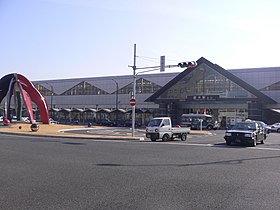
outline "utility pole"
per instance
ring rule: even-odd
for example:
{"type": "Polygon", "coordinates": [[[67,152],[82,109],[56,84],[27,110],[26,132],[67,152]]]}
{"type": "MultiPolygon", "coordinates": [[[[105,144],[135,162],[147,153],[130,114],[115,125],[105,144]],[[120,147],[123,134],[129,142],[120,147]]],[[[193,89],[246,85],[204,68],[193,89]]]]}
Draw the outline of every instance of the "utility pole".
{"type": "MultiPolygon", "coordinates": [[[[136,100],[136,44],[134,44],[134,55],[133,70],[133,90],[132,99],[136,100]]],[[[136,103],[133,107],[132,105],[132,136],[136,135],[135,134],[135,115],[136,103]]]]}
{"type": "Polygon", "coordinates": [[[132,136],[136,135],[135,134],[135,120],[136,98],[136,78],[138,74],[139,73],[144,73],[159,70],[162,72],[167,68],[179,67],[182,68],[195,68],[197,64],[195,63],[197,62],[193,61],[182,62],[175,65],[165,65],[165,56],[161,56],[160,61],[160,66],[145,67],[137,68],[136,65],[136,44],[134,44],[134,51],[133,62],[133,66],[129,66],[127,67],[132,67],[133,71],[133,90],[130,101],[130,105],[132,106],[132,136]],[[136,70],[143,70],[140,72],[139,71],[136,75],[136,70]]]}

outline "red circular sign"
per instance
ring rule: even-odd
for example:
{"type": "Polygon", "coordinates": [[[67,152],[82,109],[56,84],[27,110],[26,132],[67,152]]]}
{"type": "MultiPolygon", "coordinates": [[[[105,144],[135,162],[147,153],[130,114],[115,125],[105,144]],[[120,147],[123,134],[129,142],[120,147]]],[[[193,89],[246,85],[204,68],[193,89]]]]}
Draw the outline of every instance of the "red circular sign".
{"type": "Polygon", "coordinates": [[[134,99],[130,99],[130,104],[131,106],[135,106],[136,104],[136,100],[134,99]]]}

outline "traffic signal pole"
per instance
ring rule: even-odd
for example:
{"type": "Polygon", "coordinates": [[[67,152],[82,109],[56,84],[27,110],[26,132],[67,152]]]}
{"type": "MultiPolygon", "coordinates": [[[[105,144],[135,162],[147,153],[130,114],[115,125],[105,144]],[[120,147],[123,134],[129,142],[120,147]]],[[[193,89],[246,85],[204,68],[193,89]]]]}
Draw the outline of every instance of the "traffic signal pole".
{"type": "MultiPolygon", "coordinates": [[[[136,99],[136,44],[134,44],[134,55],[133,70],[133,92],[132,97],[135,101],[136,99]]],[[[132,105],[132,136],[136,135],[135,134],[135,119],[136,115],[135,117],[136,103],[133,107],[132,105]]]]}
{"type": "Polygon", "coordinates": [[[133,66],[128,66],[133,68],[133,91],[130,98],[135,100],[135,105],[133,106],[132,107],[132,136],[136,135],[135,134],[135,124],[136,112],[135,114],[136,107],[136,78],[139,73],[143,73],[159,70],[163,71],[162,70],[162,69],[167,68],[179,67],[184,68],[193,68],[197,65],[195,61],[187,62],[183,62],[179,63],[176,65],[165,65],[165,56],[161,62],[161,66],[144,67],[138,68],[136,66],[136,44],[134,44],[134,51],[133,62],[133,66]],[[136,75],[136,70],[144,70],[140,72],[139,71],[136,75]],[[162,66],[163,63],[164,66],[162,66]]]}

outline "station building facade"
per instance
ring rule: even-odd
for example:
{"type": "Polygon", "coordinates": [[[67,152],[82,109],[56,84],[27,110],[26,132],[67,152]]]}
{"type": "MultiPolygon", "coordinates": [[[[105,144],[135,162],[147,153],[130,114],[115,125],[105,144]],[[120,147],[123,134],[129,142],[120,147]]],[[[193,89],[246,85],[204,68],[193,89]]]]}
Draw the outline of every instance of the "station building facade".
{"type": "Polygon", "coordinates": [[[213,115],[216,120],[225,126],[230,124],[234,124],[238,121],[249,119],[259,120],[271,123],[275,121],[279,121],[279,101],[280,69],[271,69],[267,68],[261,69],[254,69],[226,70],[216,64],[214,64],[204,58],[200,58],[197,62],[197,66],[186,70],[179,74],[158,91],[145,101],[159,104],[159,110],[161,114],[169,113],[172,118],[179,121],[181,114],[186,113],[203,113],[213,115]],[[265,70],[270,70],[270,72],[265,70]]]}
{"type": "MultiPolygon", "coordinates": [[[[66,121],[66,122],[78,120],[86,122],[103,119],[108,119],[112,121],[122,121],[131,119],[131,108],[129,101],[130,101],[133,89],[133,75],[125,75],[121,76],[115,76],[97,77],[83,78],[65,79],[53,80],[33,81],[34,84],[41,93],[45,96],[52,111],[51,114],[52,118],[61,122],[66,121]]],[[[136,82],[136,119],[139,124],[144,125],[149,120],[151,116],[156,115],[159,105],[152,102],[145,102],[146,99],[165,85],[171,79],[175,77],[178,73],[165,73],[161,74],[151,74],[137,75],[136,82]]]]}
{"type": "MultiPolygon", "coordinates": [[[[149,111],[154,116],[171,116],[175,121],[179,121],[181,115],[187,113],[203,113],[212,114],[217,121],[228,124],[232,124],[238,121],[250,118],[264,121],[268,123],[279,122],[280,118],[279,112],[280,108],[280,67],[264,68],[237,69],[227,70],[213,63],[202,57],[198,60],[196,68],[188,68],[181,72],[149,74],[137,75],[136,84],[136,109],[149,111]]],[[[121,109],[127,111],[131,110],[129,102],[133,88],[133,75],[126,75],[122,76],[113,76],[49,80],[33,81],[33,83],[47,99],[50,108],[57,111],[63,109],[70,111],[73,110],[78,110],[82,111],[91,110],[97,111],[103,109],[113,111],[117,109],[121,109]]]]}

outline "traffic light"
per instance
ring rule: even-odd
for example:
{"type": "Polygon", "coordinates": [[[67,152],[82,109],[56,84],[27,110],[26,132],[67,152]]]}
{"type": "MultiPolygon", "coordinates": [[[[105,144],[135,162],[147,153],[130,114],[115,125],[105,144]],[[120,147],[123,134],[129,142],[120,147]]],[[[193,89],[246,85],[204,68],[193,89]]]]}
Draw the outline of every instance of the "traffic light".
{"type": "Polygon", "coordinates": [[[197,66],[197,65],[195,61],[191,61],[189,62],[184,62],[178,63],[178,67],[183,68],[193,68],[197,66]]]}

